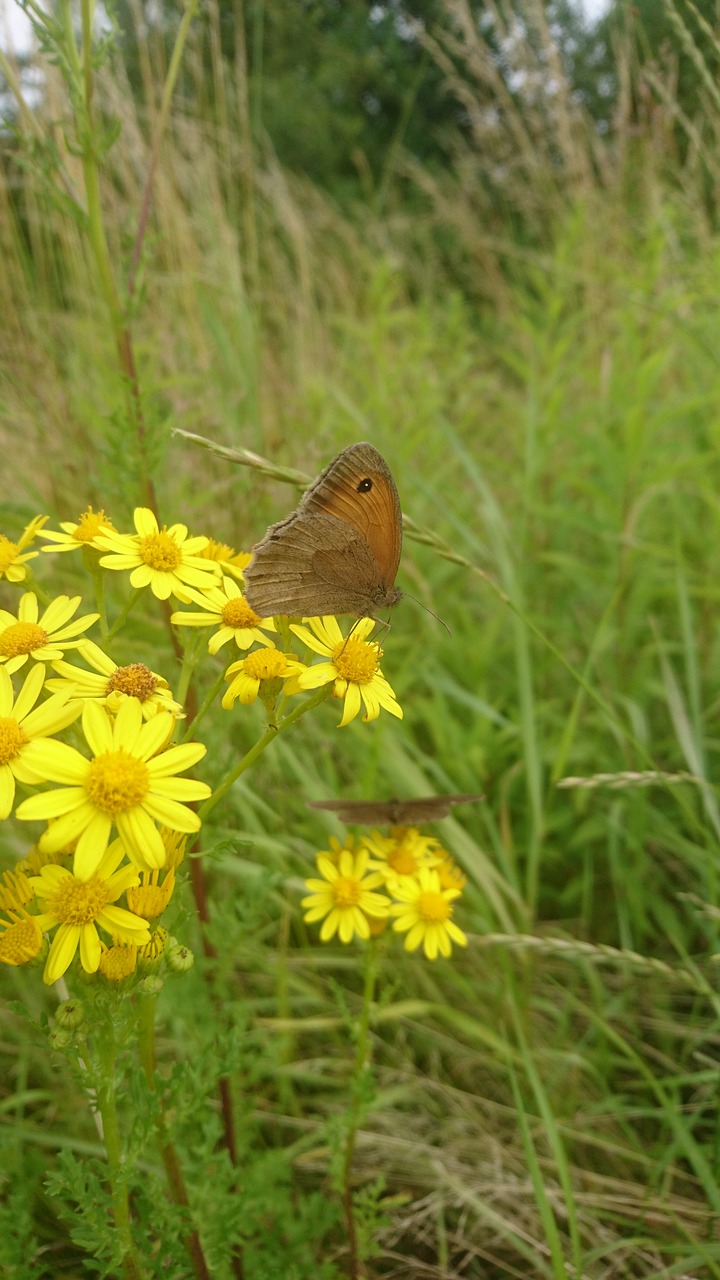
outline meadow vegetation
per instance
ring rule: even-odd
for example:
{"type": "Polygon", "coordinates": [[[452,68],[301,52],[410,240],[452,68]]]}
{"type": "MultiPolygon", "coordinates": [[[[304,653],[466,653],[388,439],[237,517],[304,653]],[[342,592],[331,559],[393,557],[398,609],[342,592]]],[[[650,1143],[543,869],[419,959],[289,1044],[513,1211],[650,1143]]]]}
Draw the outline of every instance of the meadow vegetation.
{"type": "MultiPolygon", "coordinates": [[[[12,540],[36,514],[73,521],[92,503],[126,531],[135,507],[155,504],[160,519],[244,550],[294,505],[296,492],[259,465],[237,465],[189,440],[187,432],[312,475],[349,442],[370,439],[389,461],[409,520],[398,582],[448,625],[404,599],[383,638],[384,666],[405,715],[337,729],[337,706],[320,705],[270,747],[209,815],[200,837],[208,919],[201,922],[188,877],[172,899],[172,933],[197,961],[154,993],[163,1113],[135,1062],[136,992],[93,998],[117,1037],[118,1118],[140,1270],[129,1269],[110,1216],[105,1159],[83,1081],[83,1046],[55,1047],[47,1035],[58,999],[36,968],[2,966],[0,1261],[11,1280],[90,1274],[299,1280],[338,1276],[618,1280],[720,1277],[720,1230],[718,805],[720,425],[717,42],[705,19],[675,9],[674,40],[698,73],[696,115],[679,107],[670,64],[640,61],[630,36],[614,50],[619,85],[610,129],[601,134],[573,93],[540,6],[528,5],[526,38],[512,48],[525,77],[511,96],[463,0],[447,0],[448,27],[425,51],[469,119],[449,164],[424,166],[398,143],[381,183],[344,203],[277,159],[270,137],[254,135],[241,47],[221,58],[213,4],[182,50],[182,75],[163,115],[169,64],[161,42],[140,44],[142,89],[132,89],[114,42],[96,63],[91,117],[53,59],[41,54],[43,94],[19,111],[0,186],[0,530],[12,540]],[[321,942],[298,905],[316,853],[345,828],[305,802],[333,796],[417,795],[483,791],[484,803],[456,811],[437,830],[469,880],[454,914],[470,945],[432,963],[386,936],[378,949],[375,998],[361,1029],[367,947],[321,942]],[[168,1198],[157,1132],[180,1152],[189,1207],[168,1198]],[[88,214],[88,183],[97,162],[99,209],[88,214]],[[349,1248],[347,1195],[358,1237],[349,1248]],[[186,1245],[196,1227],[204,1262],[186,1245]]],[[[195,735],[208,749],[195,777],[220,776],[265,730],[261,703],[207,715],[195,735]]],[[[129,614],[115,660],[139,647],[175,691],[181,668],[157,601],[129,614]]],[[[39,556],[32,569],[46,593],[93,596],[78,556],[39,556]]],[[[27,824],[3,824],[2,870],[28,850],[27,824]]],[[[219,671],[206,663],[196,674],[199,703],[219,671]]],[[[2,581],[0,605],[14,612],[19,588],[2,581]]],[[[90,985],[72,970],[67,983],[79,1002],[90,985]]],[[[107,589],[116,614],[127,598],[114,582],[107,589]]]]}

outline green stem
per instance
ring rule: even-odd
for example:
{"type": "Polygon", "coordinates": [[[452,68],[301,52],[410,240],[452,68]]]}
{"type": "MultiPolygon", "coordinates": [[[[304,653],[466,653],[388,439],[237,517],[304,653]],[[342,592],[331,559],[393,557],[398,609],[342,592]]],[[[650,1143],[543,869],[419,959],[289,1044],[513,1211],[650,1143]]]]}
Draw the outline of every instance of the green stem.
{"type": "Polygon", "coordinates": [[[220,690],[225,680],[225,668],[223,668],[208,691],[204,700],[199,710],[180,740],[181,743],[191,740],[199,724],[215,701],[220,690]]]}
{"type": "Polygon", "coordinates": [[[179,27],[164,86],[160,108],[155,128],[151,154],[146,177],[141,208],[128,281],[128,295],[131,299],[134,293],[136,277],[149,218],[150,205],[162,138],[167,126],[172,96],[174,91],[191,22],[198,8],[199,0],[189,0],[179,27]]]}
{"type": "Polygon", "coordinates": [[[51,598],[50,594],[37,582],[33,575],[32,570],[28,569],[26,573],[26,577],[23,583],[23,590],[33,592],[41,604],[46,607],[49,605],[51,598]]]}
{"type": "Polygon", "coordinates": [[[364,982],[361,1013],[357,1026],[356,1053],[351,1084],[351,1104],[342,1171],[342,1195],[350,1255],[350,1280],[358,1280],[361,1275],[361,1260],[359,1255],[353,1203],[351,1178],[356,1139],[365,1105],[364,1077],[369,1067],[370,1053],[370,1018],[375,996],[375,988],[379,964],[378,948],[375,939],[370,939],[366,948],[364,982]]]}
{"type": "MultiPolygon", "coordinates": [[[[155,1123],[165,1172],[173,1201],[189,1210],[190,1203],[179,1158],[175,1147],[168,1134],[162,1099],[156,1115],[155,1123]]],[[[156,995],[143,993],[139,998],[139,1050],[141,1063],[149,1088],[157,1094],[155,1042],[155,1027],[156,995]]],[[[208,1267],[197,1230],[193,1227],[184,1240],[197,1280],[210,1280],[211,1274],[208,1267]]]]}
{"type": "Polygon", "coordinates": [[[332,691],[333,684],[331,682],[319,690],[315,695],[296,709],[276,726],[271,725],[258,741],[219,785],[199,809],[198,815],[203,822],[241,774],[245,772],[263,752],[269,744],[306,714],[329,696],[332,691]]]}
{"type": "MultiPolygon", "coordinates": [[[[204,638],[195,634],[190,636],[182,654],[182,664],[180,674],[175,693],[176,700],[185,706],[188,697],[188,693],[193,675],[201,654],[199,642],[204,638]]],[[[176,631],[169,619],[167,625],[173,636],[178,636],[176,631]]]]}
{"type": "MultiPolygon", "coordinates": [[[[101,204],[98,157],[93,128],[93,73],[92,26],[93,0],[81,0],[82,40],[82,60],[77,68],[82,74],[83,102],[85,118],[81,126],[82,164],[86,198],[89,236],[99,280],[110,316],[114,334],[118,346],[123,327],[123,315],[112,267],[112,261],[106,237],[101,204]]],[[[66,30],[68,34],[68,44],[75,50],[75,40],[71,33],[72,25],[68,0],[63,0],[63,9],[66,14],[66,30]]]]}
{"type": "Polygon", "coordinates": [[[133,589],[132,593],[115,622],[108,633],[107,638],[108,643],[112,641],[117,633],[124,623],[132,610],[137,604],[141,595],[141,591],[133,589]]]}
{"type": "Polygon", "coordinates": [[[99,564],[97,552],[90,548],[84,547],[82,552],[84,565],[92,577],[96,607],[99,614],[99,619],[102,643],[107,643],[109,639],[105,590],[105,575],[99,564]]]}
{"type": "Polygon", "coordinates": [[[123,1172],[123,1160],[116,1100],[116,1048],[114,1038],[109,1028],[106,1034],[101,1037],[99,1051],[101,1077],[97,1090],[97,1107],[102,1119],[104,1140],[106,1150],[114,1220],[123,1251],[123,1268],[124,1280],[141,1280],[142,1273],[132,1238],[130,1211],[127,1181],[123,1172]]]}

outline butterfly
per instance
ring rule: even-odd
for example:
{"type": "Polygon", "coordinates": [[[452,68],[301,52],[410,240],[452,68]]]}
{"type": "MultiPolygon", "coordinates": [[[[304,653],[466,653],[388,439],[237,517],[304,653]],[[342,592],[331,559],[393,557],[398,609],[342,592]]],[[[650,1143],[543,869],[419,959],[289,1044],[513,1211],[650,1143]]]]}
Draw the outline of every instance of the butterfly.
{"type": "Polygon", "coordinates": [[[483,795],[460,793],[403,800],[393,799],[387,801],[327,800],[308,803],[308,807],[335,812],[343,822],[363,824],[413,825],[446,817],[454,805],[479,801],[483,799],[483,795]]]}
{"type": "Polygon", "coordinates": [[[253,558],[244,572],[246,599],[253,610],[261,617],[282,615],[303,616],[343,615],[374,616],[378,609],[396,604],[402,594],[394,585],[402,547],[402,515],[398,493],[388,465],[373,445],[362,441],[348,447],[335,457],[305,492],[297,508],[283,520],[271,526],[253,549],[253,558]]]}

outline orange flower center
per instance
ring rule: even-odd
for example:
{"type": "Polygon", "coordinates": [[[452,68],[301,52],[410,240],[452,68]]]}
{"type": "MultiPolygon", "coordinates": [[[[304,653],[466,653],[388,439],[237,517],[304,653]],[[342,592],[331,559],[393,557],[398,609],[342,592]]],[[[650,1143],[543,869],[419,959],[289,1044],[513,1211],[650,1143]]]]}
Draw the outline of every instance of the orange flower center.
{"type": "Polygon", "coordinates": [[[244,671],[251,678],[261,680],[270,680],[286,674],[287,666],[287,660],[284,654],[277,650],[268,648],[253,652],[244,659],[244,671]]]}
{"type": "Polygon", "coordinates": [[[376,642],[369,643],[351,636],[335,646],[332,655],[332,662],[341,678],[349,682],[362,685],[370,683],[378,672],[382,651],[376,642]]]}
{"type": "Polygon", "coordinates": [[[134,663],[116,669],[108,680],[106,688],[107,693],[118,691],[127,695],[136,697],[139,701],[144,702],[154,694],[158,684],[158,679],[144,663],[134,663]]]}
{"type": "Polygon", "coordinates": [[[91,507],[82,514],[72,536],[78,543],[91,543],[98,534],[113,528],[112,522],[106,518],[103,509],[95,513],[91,507]]]}
{"type": "Polygon", "coordinates": [[[341,908],[348,908],[356,905],[360,899],[362,891],[360,882],[356,877],[340,875],[332,884],[332,890],[335,906],[341,908]]]}
{"type": "Polygon", "coordinates": [[[433,891],[424,891],[418,896],[416,907],[419,917],[429,923],[443,923],[452,915],[451,905],[441,893],[433,891]]]}
{"type": "Polygon", "coordinates": [[[114,817],[142,803],[149,791],[150,777],[146,763],[122,749],[100,754],[91,761],[85,785],[89,799],[98,809],[114,817]]]}
{"type": "Polygon", "coordinates": [[[109,901],[107,882],[96,875],[87,881],[79,881],[72,875],[67,875],[48,899],[47,904],[49,911],[63,923],[75,926],[81,926],[93,923],[109,901]]]}
{"type": "Polygon", "coordinates": [[[11,541],[4,535],[0,534],[0,573],[4,572],[14,561],[19,552],[19,548],[17,544],[11,541]]]}
{"type": "Polygon", "coordinates": [[[44,629],[35,623],[19,621],[5,628],[0,634],[0,655],[7,657],[13,657],[23,654],[29,654],[45,645],[48,641],[48,636],[44,629]]]}
{"type": "Polygon", "coordinates": [[[11,717],[0,717],[0,765],[6,765],[18,754],[20,750],[29,740],[18,721],[11,717]]]}
{"type": "Polygon", "coordinates": [[[182,563],[182,551],[177,542],[164,529],[140,539],[139,554],[144,563],[154,570],[160,572],[172,572],[182,563]]]}
{"type": "Polygon", "coordinates": [[[246,629],[256,627],[261,619],[247,603],[243,597],[237,597],[229,600],[222,610],[222,621],[226,626],[236,629],[246,629]]]}

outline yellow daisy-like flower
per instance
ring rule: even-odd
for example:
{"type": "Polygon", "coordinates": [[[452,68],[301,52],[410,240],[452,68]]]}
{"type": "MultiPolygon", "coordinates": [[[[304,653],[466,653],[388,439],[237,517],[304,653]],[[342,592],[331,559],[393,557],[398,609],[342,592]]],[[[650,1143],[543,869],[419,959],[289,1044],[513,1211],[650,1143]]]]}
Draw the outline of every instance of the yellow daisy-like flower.
{"type": "Polygon", "coordinates": [[[350,943],[355,934],[364,939],[370,938],[370,928],[367,916],[382,918],[388,914],[390,903],[386,896],[372,891],[382,883],[382,876],[376,872],[366,874],[370,857],[365,849],[355,853],[346,849],[341,851],[338,865],[323,855],[318,856],[317,863],[322,879],[310,878],[306,880],[306,888],[311,891],[309,896],[302,899],[301,904],[305,911],[304,919],[308,924],[323,919],[320,935],[321,941],[329,941],[337,932],[342,943],[350,943]]]}
{"type": "Polygon", "coordinates": [[[66,552],[92,546],[97,536],[109,532],[116,532],[112,522],[102,509],[96,512],[91,506],[79,516],[78,522],[60,522],[60,532],[47,530],[41,535],[52,544],[42,547],[43,552],[66,552]]]}
{"type": "Polygon", "coordinates": [[[6,669],[0,666],[0,819],[5,819],[11,813],[15,798],[16,781],[29,785],[36,785],[44,780],[29,766],[27,755],[30,743],[44,740],[63,729],[78,717],[81,711],[80,704],[68,705],[67,693],[57,694],[39,706],[35,706],[45,680],[45,667],[39,664],[29,672],[15,700],[12,684],[6,669]]]}
{"type": "Polygon", "coordinates": [[[226,676],[231,682],[222,699],[222,708],[231,709],[236,699],[245,704],[250,704],[257,698],[263,682],[279,681],[285,683],[285,693],[299,692],[299,680],[306,667],[291,655],[287,655],[272,647],[268,647],[252,652],[246,657],[230,665],[227,669],[226,676]]]}
{"type": "Polygon", "coordinates": [[[125,699],[114,719],[94,701],[84,703],[82,728],[94,757],[89,760],[71,746],[52,740],[28,745],[28,764],[43,778],[66,785],[29,798],[18,807],[17,817],[24,820],[54,820],[38,842],[41,850],[55,850],[75,839],[74,874],[83,882],[94,875],[105,853],[114,823],[130,858],[145,870],[164,865],[167,852],[156,823],[167,825],[178,831],[196,832],[201,820],[186,804],[206,798],[211,790],[205,783],[175,776],[200,760],[207,750],[203,744],[191,743],[165,748],[174,721],[169,712],[160,712],[145,723],[136,699],[125,699]]]}
{"type": "Polygon", "coordinates": [[[363,843],[373,856],[373,868],[381,872],[384,880],[389,883],[401,876],[416,876],[421,867],[434,866],[441,861],[440,855],[434,851],[440,848],[438,841],[432,837],[422,836],[416,827],[391,827],[389,837],[384,837],[377,831],[363,837],[363,843]]]}
{"type": "Polygon", "coordinates": [[[52,663],[52,668],[61,678],[47,680],[47,686],[50,690],[67,692],[71,700],[93,699],[106,706],[109,711],[116,712],[127,697],[136,698],[141,707],[143,718],[149,721],[159,710],[170,711],[175,718],[185,718],[180,704],[174,700],[167,681],[139,662],[119,666],[91,641],[84,641],[79,648],[78,653],[95,669],[92,673],[61,660],[52,663]]]}
{"type": "Polygon", "coordinates": [[[10,582],[15,583],[23,581],[27,575],[26,562],[38,556],[39,551],[25,551],[43,525],[49,517],[40,515],[33,518],[24,530],[17,543],[10,540],[4,534],[0,533],[0,578],[5,578],[10,582]]]}
{"type": "Polygon", "coordinates": [[[252,558],[252,553],[237,552],[229,545],[217,542],[209,537],[208,544],[199,554],[201,559],[216,561],[224,573],[230,573],[242,582],[244,576],[243,572],[252,558]]]}
{"type": "Polygon", "coordinates": [[[87,973],[97,972],[102,948],[96,926],[102,927],[116,940],[141,946],[148,942],[150,935],[147,922],[126,909],[113,905],[126,889],[138,881],[137,869],[129,864],[119,868],[125,854],[120,840],[105,849],[92,875],[81,880],[67,868],[51,865],[43,868],[40,875],[31,879],[32,886],[45,911],[36,918],[43,932],[59,926],[51,945],[43,976],[45,983],[53,983],[65,973],[72,961],[79,946],[81,966],[87,973]]]}
{"type": "Polygon", "coordinates": [[[89,614],[70,622],[81,601],[81,597],[59,596],[48,605],[43,614],[39,616],[37,596],[32,592],[27,592],[20,599],[17,617],[4,610],[0,610],[0,663],[5,664],[7,671],[11,673],[23,666],[30,657],[40,662],[50,662],[62,658],[65,650],[77,648],[82,642],[79,637],[100,617],[97,613],[89,614]]]}
{"type": "Polygon", "coordinates": [[[467,945],[467,937],[452,920],[453,900],[461,894],[458,888],[442,888],[439,875],[434,868],[421,867],[414,878],[407,877],[393,883],[393,895],[400,900],[391,906],[390,915],[394,916],[393,930],[407,933],[404,945],[407,951],[414,951],[422,944],[427,959],[434,960],[439,954],[449,958],[452,949],[451,940],[461,946],[467,945]]]}
{"type": "Polygon", "coordinates": [[[7,910],[8,919],[0,918],[0,962],[13,966],[18,966],[34,960],[40,952],[44,944],[43,931],[36,917],[23,910],[7,910]]]}
{"type": "Polygon", "coordinates": [[[199,552],[208,545],[208,539],[204,536],[189,538],[187,526],[183,524],[159,527],[154,513],[148,508],[136,508],[134,514],[135,534],[122,534],[112,531],[97,536],[94,545],[110,553],[101,557],[100,565],[113,570],[130,570],[130,583],[137,590],[149,585],[154,595],[161,600],[168,599],[172,593],[185,602],[188,598],[187,587],[191,586],[201,590],[209,590],[216,582],[221,569],[216,563],[200,557],[199,552]]]}
{"type": "Polygon", "coordinates": [[[374,720],[379,716],[381,708],[402,719],[403,714],[392,689],[380,670],[382,650],[377,642],[369,642],[366,638],[376,625],[374,619],[366,618],[356,624],[348,637],[344,637],[335,617],[308,618],[309,627],[292,624],[291,629],[310,649],[330,660],[309,667],[297,682],[302,689],[313,689],[334,680],[333,696],[344,700],[344,711],[338,727],[343,727],[358,715],[363,703],[365,708],[364,722],[374,720]]]}
{"type": "Polygon", "coordinates": [[[172,614],[171,620],[174,624],[199,627],[217,626],[218,630],[208,640],[208,651],[214,655],[224,645],[234,639],[239,649],[248,650],[256,641],[269,647],[273,643],[259,628],[274,632],[276,628],[272,618],[262,618],[253,611],[245,599],[237,583],[231,578],[224,575],[221,586],[214,585],[202,595],[188,588],[187,595],[202,606],[202,613],[178,611],[172,614]]]}

